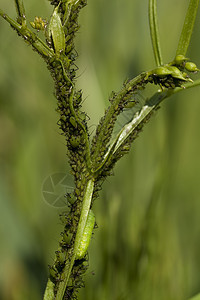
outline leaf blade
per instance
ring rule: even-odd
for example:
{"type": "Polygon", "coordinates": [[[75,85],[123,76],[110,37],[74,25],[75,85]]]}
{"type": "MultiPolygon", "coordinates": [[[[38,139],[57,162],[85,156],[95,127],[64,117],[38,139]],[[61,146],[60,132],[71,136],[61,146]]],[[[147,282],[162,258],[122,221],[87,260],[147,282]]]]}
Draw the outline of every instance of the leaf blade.
{"type": "Polygon", "coordinates": [[[199,2],[199,0],[190,0],[190,1],[185,18],[182,30],[179,41],[176,53],[176,55],[182,54],[180,55],[186,55],[186,54],[190,41],[193,30],[194,25],[198,8],[199,2]]]}

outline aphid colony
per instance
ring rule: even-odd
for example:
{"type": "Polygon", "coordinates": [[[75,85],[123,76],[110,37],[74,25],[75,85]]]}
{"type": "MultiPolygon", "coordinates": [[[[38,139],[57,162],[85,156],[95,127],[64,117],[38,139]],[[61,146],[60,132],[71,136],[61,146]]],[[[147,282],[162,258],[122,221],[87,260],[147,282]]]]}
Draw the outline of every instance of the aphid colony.
{"type": "Polygon", "coordinates": [[[199,70],[196,65],[192,62],[188,62],[188,58],[182,55],[177,55],[173,61],[171,63],[160,66],[153,70],[148,72],[145,79],[152,83],[157,84],[158,84],[162,87],[170,88],[174,88],[178,86],[182,86],[183,83],[188,81],[193,82],[191,78],[189,76],[185,71],[187,71],[193,73],[197,73],[199,70]]]}
{"type": "MultiPolygon", "coordinates": [[[[90,210],[88,214],[88,215],[85,227],[83,233],[82,238],[78,247],[78,249],[76,255],[76,260],[82,260],[85,256],[87,252],[91,239],[93,230],[95,225],[95,216],[92,210],[90,210]]],[[[56,252],[56,262],[53,266],[49,266],[49,270],[52,280],[54,280],[57,278],[59,270],[62,269],[65,263],[66,259],[66,253],[64,250],[63,252],[61,248],[56,252]]],[[[63,234],[63,242],[67,241],[68,243],[68,237],[63,234]]]]}
{"type": "MultiPolygon", "coordinates": [[[[188,81],[193,82],[192,80],[185,71],[192,72],[190,73],[195,73],[199,71],[198,67],[194,63],[189,61],[184,55],[178,54],[172,62],[158,67],[146,73],[145,81],[148,82],[160,85],[162,89],[163,87],[170,88],[174,88],[178,86],[182,86],[183,83],[188,81]]],[[[30,22],[31,26],[35,29],[39,31],[40,30],[45,30],[46,37],[49,43],[52,39],[55,52],[55,54],[59,57],[60,54],[65,51],[65,34],[61,20],[58,12],[59,4],[54,10],[48,25],[43,19],[39,17],[35,17],[34,22],[30,22]]]]}
{"type": "MultiPolygon", "coordinates": [[[[68,146],[73,154],[72,157],[81,143],[85,144],[85,137],[87,134],[83,124],[85,120],[85,115],[75,109],[75,105],[79,106],[79,99],[81,99],[81,93],[74,90],[72,79],[73,77],[70,72],[70,65],[72,59],[66,56],[64,61],[64,54],[69,53],[68,48],[73,50],[72,43],[69,45],[65,44],[70,40],[70,35],[63,30],[68,18],[67,12],[61,22],[59,11],[59,4],[55,9],[48,24],[40,17],[35,17],[34,21],[30,23],[32,27],[38,31],[40,30],[44,31],[48,45],[53,49],[53,54],[51,58],[54,64],[54,70],[58,69],[58,75],[55,70],[56,83],[58,87],[59,111],[61,115],[60,121],[63,131],[67,133],[68,146]],[[71,132],[68,128],[72,128],[71,132]],[[66,65],[63,65],[63,60],[66,65]]],[[[167,64],[158,67],[148,72],[143,73],[133,80],[125,82],[123,90],[119,93],[113,93],[110,99],[111,104],[117,99],[113,114],[113,123],[115,119],[124,108],[130,108],[138,102],[132,99],[137,91],[144,88],[149,83],[157,84],[162,88],[169,88],[182,87],[183,83],[189,82],[193,82],[186,72],[195,73],[199,71],[196,65],[188,60],[184,55],[177,55],[173,61],[167,64]]],[[[75,268],[85,256],[91,239],[95,223],[95,218],[94,214],[90,209],[87,219],[85,227],[83,231],[82,238],[76,251],[75,268]]],[[[58,274],[62,271],[67,260],[67,252],[62,246],[56,253],[56,259],[54,264],[50,269],[50,275],[54,282],[59,278],[58,274]]],[[[112,122],[106,128],[106,134],[108,139],[112,132],[113,126],[112,122]]],[[[74,171],[83,161],[78,162],[74,157],[73,165],[74,171]]],[[[62,241],[67,243],[68,235],[64,233],[62,241]]],[[[102,165],[97,165],[96,171],[101,169],[102,165]]],[[[124,150],[129,150],[129,146],[125,145],[124,150]]],[[[79,196],[80,190],[77,190],[76,195],[79,196]]],[[[84,154],[81,148],[80,156],[84,154]]],[[[130,137],[130,142],[135,136],[130,137]]],[[[107,140],[104,141],[105,149],[107,140]]],[[[95,155],[99,155],[98,151],[95,155]]],[[[71,12],[69,7],[69,14],[71,12]]],[[[103,148],[102,152],[104,156],[103,148]]]]}

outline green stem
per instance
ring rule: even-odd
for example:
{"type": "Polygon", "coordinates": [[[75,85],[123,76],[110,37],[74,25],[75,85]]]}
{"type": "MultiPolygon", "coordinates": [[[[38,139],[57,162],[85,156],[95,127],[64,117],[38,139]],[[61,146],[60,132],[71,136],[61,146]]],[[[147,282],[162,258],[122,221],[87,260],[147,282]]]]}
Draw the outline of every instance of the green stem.
{"type": "Polygon", "coordinates": [[[200,85],[200,79],[195,80],[197,81],[186,83],[183,88],[167,89],[161,92],[158,92],[154,94],[138,112],[136,112],[133,118],[129,123],[124,126],[116,136],[110,145],[104,157],[103,164],[102,162],[101,168],[98,169],[98,172],[100,172],[106,162],[108,164],[112,163],[112,161],[116,152],[120,150],[127,141],[129,137],[133,133],[137,126],[141,124],[158,106],[163,100],[169,97],[174,94],[185,90],[190,88],[195,87],[200,85]]]}
{"type": "Polygon", "coordinates": [[[26,26],[21,25],[15,21],[6,14],[0,9],[0,16],[2,16],[11,26],[13,28],[30,44],[31,44],[34,49],[45,58],[53,56],[54,54],[53,50],[50,49],[41,39],[26,26]]]}
{"type": "MultiPolygon", "coordinates": [[[[107,137],[108,128],[112,128],[113,129],[117,116],[115,112],[119,105],[123,100],[126,95],[130,90],[134,90],[143,83],[143,84],[147,84],[147,82],[145,82],[146,75],[145,71],[133,79],[129,81],[126,85],[117,95],[114,102],[112,102],[112,104],[107,110],[97,137],[95,146],[93,146],[94,150],[92,159],[95,167],[93,172],[97,172],[100,168],[102,168],[105,162],[105,160],[101,161],[100,164],[96,164],[97,159],[100,153],[102,148],[105,144],[109,143],[109,141],[105,140],[106,135],[107,137]]],[[[111,138],[112,131],[110,129],[109,138],[111,138]]]]}
{"type": "Polygon", "coordinates": [[[124,126],[115,138],[108,150],[108,153],[106,153],[105,157],[109,156],[110,149],[112,149],[112,154],[114,155],[125,142],[139,124],[150,114],[151,114],[154,109],[165,99],[175,94],[185,90],[191,88],[198,86],[200,86],[200,79],[197,79],[197,80],[191,83],[191,82],[185,84],[183,88],[178,87],[174,89],[167,89],[161,92],[158,92],[153,95],[146,103],[142,108],[140,111],[136,112],[136,113],[133,118],[129,123],[124,126]],[[114,145],[114,150],[113,148],[114,145]]]}
{"type": "Polygon", "coordinates": [[[88,137],[86,128],[85,127],[82,123],[80,119],[74,109],[73,103],[74,91],[74,84],[67,75],[65,71],[65,69],[62,60],[59,59],[59,61],[61,65],[64,77],[66,81],[70,83],[72,90],[69,100],[69,105],[71,113],[71,115],[75,118],[77,123],[79,124],[82,129],[84,133],[85,143],[86,143],[86,147],[87,153],[86,151],[87,158],[88,168],[91,169],[91,163],[90,150],[90,146],[88,137]]]}
{"type": "Polygon", "coordinates": [[[160,103],[160,102],[171,95],[173,90],[166,90],[162,92],[158,92],[153,95],[142,108],[142,109],[135,114],[133,119],[129,123],[124,126],[117,136],[117,144],[115,141],[115,147],[113,151],[114,155],[118,149],[122,146],[133,132],[138,125],[143,122],[143,121],[160,103]]]}
{"type": "Polygon", "coordinates": [[[73,254],[70,262],[71,263],[66,265],[62,274],[60,283],[58,286],[58,288],[55,300],[62,300],[67,286],[71,271],[74,264],[74,262],[76,258],[76,253],[77,253],[80,242],[81,242],[83,233],[87,219],[91,204],[92,197],[93,195],[94,185],[94,181],[95,180],[91,179],[87,182],[85,193],[83,199],[82,209],[75,239],[74,246],[73,254]]]}
{"type": "Polygon", "coordinates": [[[180,55],[180,54],[185,56],[188,48],[193,30],[194,24],[195,21],[198,8],[199,0],[190,0],[184,23],[179,41],[176,53],[176,55],[180,55]]]}
{"type": "Polygon", "coordinates": [[[149,20],[150,32],[152,43],[154,55],[155,57],[156,65],[159,66],[163,64],[161,52],[159,36],[158,30],[157,15],[157,1],[155,0],[149,0],[149,20]]]}
{"type": "Polygon", "coordinates": [[[24,5],[22,0],[15,0],[16,8],[18,16],[18,20],[19,22],[23,27],[26,26],[26,19],[24,5]]]}

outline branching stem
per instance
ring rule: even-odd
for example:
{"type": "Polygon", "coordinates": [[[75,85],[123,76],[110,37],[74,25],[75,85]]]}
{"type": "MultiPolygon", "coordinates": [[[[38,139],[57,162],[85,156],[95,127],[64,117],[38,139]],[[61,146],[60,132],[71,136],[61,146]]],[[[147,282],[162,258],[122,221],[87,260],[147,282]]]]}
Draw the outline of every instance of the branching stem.
{"type": "MultiPolygon", "coordinates": [[[[81,109],[82,93],[75,89],[75,75],[74,61],[76,57],[74,46],[74,37],[79,27],[77,22],[80,9],[86,5],[86,0],[54,0],[50,3],[56,7],[57,18],[53,24],[51,33],[57,39],[49,39],[46,44],[31,30],[27,26],[23,0],[15,0],[17,16],[16,22],[0,9],[0,14],[20,36],[40,54],[46,62],[55,81],[56,95],[58,102],[58,111],[60,115],[60,127],[65,135],[67,143],[69,160],[75,180],[75,190],[69,198],[74,201],[70,202],[70,212],[65,217],[63,234],[55,260],[50,270],[56,272],[50,274],[43,300],[63,300],[71,290],[73,295],[79,287],[76,283],[85,272],[84,263],[88,259],[84,252],[84,257],[78,257],[78,252],[91,206],[101,187],[101,183],[110,173],[116,161],[129,151],[132,142],[154,111],[163,100],[173,94],[195,86],[200,85],[200,79],[193,82],[187,74],[182,72],[184,68],[191,72],[197,70],[188,70],[185,60],[181,66],[173,62],[163,65],[159,37],[157,19],[157,0],[149,0],[149,18],[150,30],[154,54],[157,66],[162,66],[148,72],[144,72],[131,80],[125,82],[121,90],[110,97],[110,105],[101,119],[97,128],[96,134],[90,145],[89,134],[86,119],[81,117],[81,109]],[[134,98],[138,91],[144,89],[148,83],[159,85],[162,89],[144,102],[128,122],[111,141],[117,118],[131,104],[136,105],[138,101],[134,98]],[[83,267],[76,272],[77,265],[83,267]],[[60,36],[62,43],[60,48],[60,36]]],[[[190,41],[198,6],[200,0],[190,0],[189,5],[177,50],[177,54],[185,55],[190,41]]],[[[43,30],[47,28],[45,23],[43,30]]]]}
{"type": "Polygon", "coordinates": [[[55,54],[54,53],[39,37],[26,26],[22,25],[15,21],[6,14],[0,9],[0,16],[2,16],[18,33],[30,44],[31,44],[34,49],[45,58],[51,57],[55,54]]]}

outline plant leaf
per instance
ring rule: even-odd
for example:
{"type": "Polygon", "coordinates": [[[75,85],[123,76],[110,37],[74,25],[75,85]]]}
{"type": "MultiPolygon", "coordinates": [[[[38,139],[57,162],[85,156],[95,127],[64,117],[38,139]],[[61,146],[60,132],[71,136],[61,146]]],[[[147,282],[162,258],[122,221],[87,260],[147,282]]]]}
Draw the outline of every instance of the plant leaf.
{"type": "Polygon", "coordinates": [[[199,0],[190,0],[184,23],[179,41],[176,53],[176,55],[182,54],[180,55],[186,55],[186,54],[190,41],[193,30],[194,24],[195,21],[198,8],[199,0]]]}

